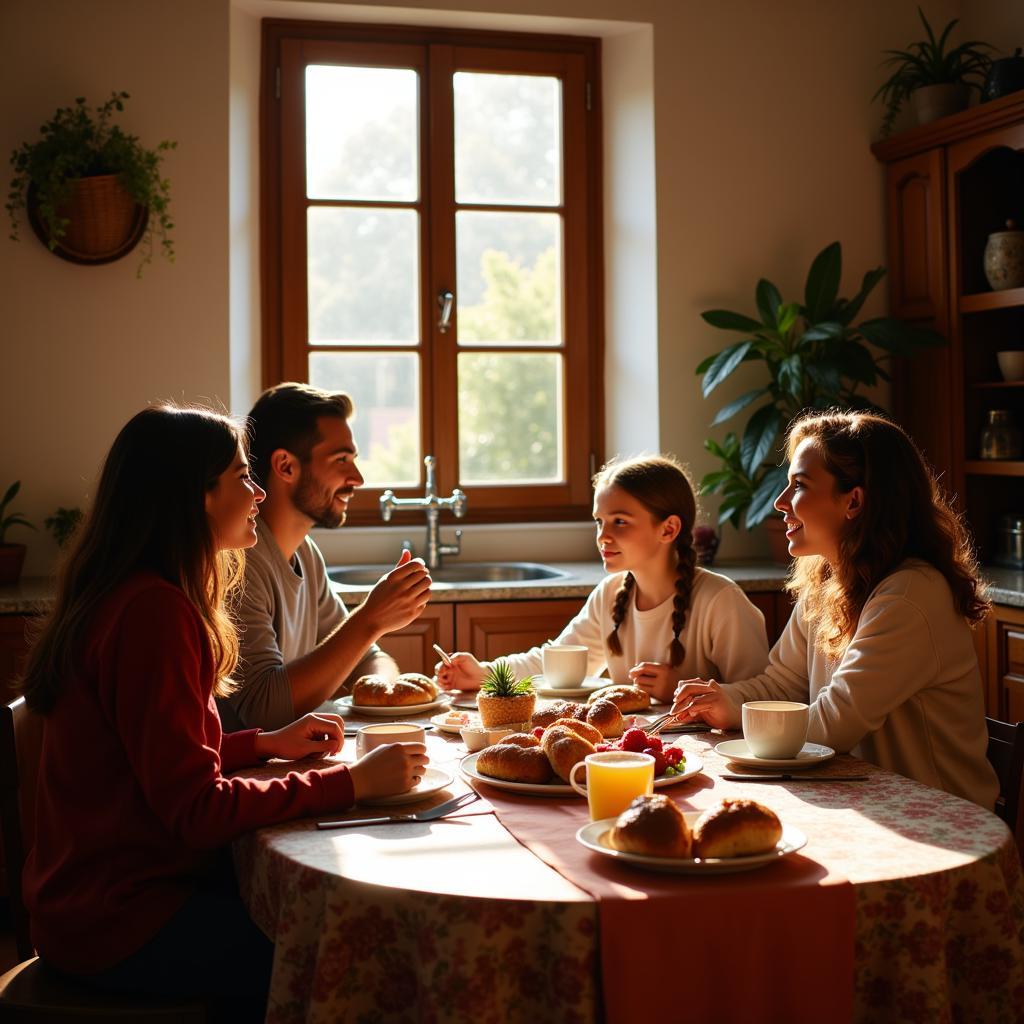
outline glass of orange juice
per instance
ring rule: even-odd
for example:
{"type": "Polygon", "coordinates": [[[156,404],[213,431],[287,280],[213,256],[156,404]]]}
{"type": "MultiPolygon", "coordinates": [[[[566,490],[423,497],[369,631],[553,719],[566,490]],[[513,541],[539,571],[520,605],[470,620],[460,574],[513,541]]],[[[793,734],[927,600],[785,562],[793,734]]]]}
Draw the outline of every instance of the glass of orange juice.
{"type": "Polygon", "coordinates": [[[655,759],[650,755],[638,752],[610,751],[591,754],[574,766],[570,774],[570,783],[577,792],[588,797],[591,821],[616,817],[627,808],[635,797],[653,793],[655,759]],[[586,773],[586,788],[576,782],[577,774],[582,768],[586,773]]]}

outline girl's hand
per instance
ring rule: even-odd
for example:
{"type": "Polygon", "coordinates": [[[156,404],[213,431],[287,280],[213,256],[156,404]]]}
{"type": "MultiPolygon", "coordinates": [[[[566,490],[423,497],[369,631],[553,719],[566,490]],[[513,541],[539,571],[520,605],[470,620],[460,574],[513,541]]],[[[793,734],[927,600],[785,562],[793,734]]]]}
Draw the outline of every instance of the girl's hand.
{"type": "Polygon", "coordinates": [[[447,665],[439,661],[435,666],[435,673],[439,685],[445,690],[478,691],[486,673],[486,669],[472,654],[459,652],[450,655],[451,665],[447,665]]]}
{"type": "Polygon", "coordinates": [[[255,738],[256,753],[262,758],[275,757],[291,760],[307,758],[317,758],[340,751],[344,742],[344,731],[343,720],[339,715],[328,713],[310,713],[279,730],[261,733],[255,738]]]}
{"type": "Polygon", "coordinates": [[[670,666],[654,662],[641,662],[628,671],[628,675],[632,683],[649,693],[652,699],[659,702],[670,702],[678,680],[678,670],[670,666]]]}
{"type": "Polygon", "coordinates": [[[693,679],[681,681],[674,693],[672,711],[681,722],[692,721],[703,721],[712,728],[733,729],[740,727],[740,716],[720,685],[714,680],[706,681],[693,679]]]}
{"type": "Polygon", "coordinates": [[[422,777],[429,759],[423,743],[393,743],[383,745],[375,748],[351,765],[350,772],[356,800],[371,797],[381,797],[406,792],[414,787],[422,777]]]}

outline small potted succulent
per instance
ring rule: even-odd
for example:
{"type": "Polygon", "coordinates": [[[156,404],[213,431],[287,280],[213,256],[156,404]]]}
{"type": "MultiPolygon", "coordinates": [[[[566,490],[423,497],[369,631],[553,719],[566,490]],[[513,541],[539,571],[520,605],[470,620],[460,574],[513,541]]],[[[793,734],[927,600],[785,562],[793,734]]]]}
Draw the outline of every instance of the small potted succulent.
{"type": "Polygon", "coordinates": [[[70,540],[84,518],[84,514],[81,508],[77,507],[66,508],[58,507],[55,512],[44,520],[44,526],[53,537],[59,548],[64,548],[70,540]]]}
{"type": "Polygon", "coordinates": [[[15,481],[8,488],[0,502],[0,584],[12,584],[17,582],[20,576],[26,552],[26,545],[6,542],[6,531],[13,526],[22,526],[31,529],[36,529],[24,516],[17,512],[7,513],[7,508],[20,491],[20,481],[15,481]]]}
{"type": "Polygon", "coordinates": [[[506,660],[500,659],[492,664],[480,687],[477,703],[482,725],[486,728],[494,728],[505,725],[528,722],[535,710],[536,696],[532,687],[532,676],[517,681],[516,675],[506,660]]]}
{"type": "Polygon", "coordinates": [[[165,152],[176,147],[174,142],[162,141],[154,149],[143,146],[138,138],[110,122],[115,112],[123,111],[128,92],[113,92],[109,100],[92,110],[80,96],[72,106],[59,108],[51,119],[41,126],[41,138],[14,149],[10,161],[13,171],[6,208],[11,222],[11,239],[18,240],[18,213],[27,213],[34,228],[52,251],[79,263],[103,263],[124,255],[141,239],[143,251],[138,273],[152,260],[155,236],[159,236],[161,254],[172,262],[174,257],[171,229],[169,182],[161,176],[160,166],[165,152]]]}
{"type": "Polygon", "coordinates": [[[890,135],[897,116],[905,101],[910,100],[919,124],[925,124],[967,107],[969,89],[981,90],[991,62],[988,44],[973,39],[947,50],[946,45],[950,34],[959,19],[950,20],[938,38],[919,6],[918,13],[928,39],[912,43],[904,50],[887,50],[888,57],[882,64],[894,69],[872,98],[881,98],[886,106],[881,132],[883,137],[890,135]]]}

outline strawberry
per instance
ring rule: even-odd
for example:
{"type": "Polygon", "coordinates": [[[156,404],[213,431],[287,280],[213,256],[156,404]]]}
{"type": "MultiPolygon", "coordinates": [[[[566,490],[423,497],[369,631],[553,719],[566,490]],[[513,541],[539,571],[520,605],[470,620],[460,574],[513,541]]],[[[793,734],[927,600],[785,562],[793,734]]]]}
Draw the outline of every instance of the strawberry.
{"type": "Polygon", "coordinates": [[[538,740],[542,739],[545,729],[543,726],[538,726],[532,729],[532,733],[538,740]]]}
{"type": "Polygon", "coordinates": [[[642,752],[648,744],[648,738],[646,734],[642,729],[634,727],[626,731],[620,742],[622,750],[633,752],[642,752]]]}
{"type": "Polygon", "coordinates": [[[662,752],[668,765],[676,766],[683,758],[683,752],[679,747],[672,746],[664,748],[662,752]]]}

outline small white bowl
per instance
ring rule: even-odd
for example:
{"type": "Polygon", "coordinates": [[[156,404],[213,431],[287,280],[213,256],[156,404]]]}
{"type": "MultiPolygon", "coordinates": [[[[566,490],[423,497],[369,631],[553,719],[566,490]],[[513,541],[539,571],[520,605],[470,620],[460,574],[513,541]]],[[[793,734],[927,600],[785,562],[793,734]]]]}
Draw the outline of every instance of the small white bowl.
{"type": "Polygon", "coordinates": [[[467,749],[470,753],[477,752],[488,746],[490,742],[488,730],[482,728],[472,727],[465,727],[460,730],[460,735],[466,745],[467,749]]]}
{"type": "Polygon", "coordinates": [[[999,367],[1004,379],[1008,381],[1016,381],[1024,379],[1024,350],[1008,350],[997,352],[997,358],[999,367]]]}

